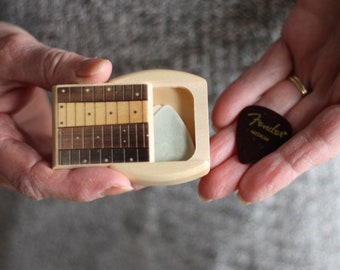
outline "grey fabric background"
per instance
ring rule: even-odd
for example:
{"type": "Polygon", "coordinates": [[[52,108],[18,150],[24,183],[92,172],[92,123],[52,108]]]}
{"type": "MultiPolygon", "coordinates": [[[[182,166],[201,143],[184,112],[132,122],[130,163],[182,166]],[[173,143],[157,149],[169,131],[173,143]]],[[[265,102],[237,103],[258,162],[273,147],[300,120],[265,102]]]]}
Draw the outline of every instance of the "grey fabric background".
{"type": "MultiPolygon", "coordinates": [[[[247,270],[339,269],[340,231],[340,206],[339,158],[306,173],[290,186],[272,198],[254,205],[244,206],[233,196],[216,202],[203,203],[197,195],[197,181],[172,187],[154,187],[126,195],[106,198],[89,203],[80,203],[50,200],[34,202],[14,192],[0,189],[0,269],[10,270],[31,269],[55,270],[60,269],[144,269],[247,270]]],[[[113,77],[134,71],[153,68],[167,68],[187,71],[205,77],[209,85],[210,108],[221,91],[245,69],[260,57],[272,41],[278,38],[283,22],[295,1],[289,0],[208,0],[153,0],[147,1],[117,0],[56,0],[52,1],[26,0],[0,0],[0,19],[20,25],[47,44],[91,56],[105,57],[112,60],[114,66],[113,77]]]]}

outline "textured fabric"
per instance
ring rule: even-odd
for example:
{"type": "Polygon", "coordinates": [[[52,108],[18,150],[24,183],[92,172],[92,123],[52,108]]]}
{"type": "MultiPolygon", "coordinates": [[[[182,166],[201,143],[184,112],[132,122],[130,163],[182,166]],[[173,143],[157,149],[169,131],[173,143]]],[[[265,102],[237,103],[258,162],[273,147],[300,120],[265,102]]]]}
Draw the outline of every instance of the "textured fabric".
{"type": "MultiPolygon", "coordinates": [[[[339,269],[340,231],[340,206],[339,157],[306,173],[290,186],[272,198],[254,205],[244,206],[233,196],[216,202],[204,203],[197,197],[197,181],[181,185],[168,187],[154,187],[125,195],[107,198],[88,203],[80,203],[50,200],[34,202],[14,192],[0,188],[0,269],[12,270],[25,269],[80,269],[145,269],[246,270],[339,269]]],[[[187,71],[206,78],[209,85],[210,108],[223,89],[245,69],[258,59],[266,49],[279,35],[283,22],[294,2],[285,0],[208,0],[157,0],[143,1],[121,0],[56,0],[52,1],[30,0],[0,0],[0,19],[20,25],[48,45],[75,51],[81,54],[109,58],[114,64],[113,77],[134,71],[153,68],[167,68],[187,71]]]]}

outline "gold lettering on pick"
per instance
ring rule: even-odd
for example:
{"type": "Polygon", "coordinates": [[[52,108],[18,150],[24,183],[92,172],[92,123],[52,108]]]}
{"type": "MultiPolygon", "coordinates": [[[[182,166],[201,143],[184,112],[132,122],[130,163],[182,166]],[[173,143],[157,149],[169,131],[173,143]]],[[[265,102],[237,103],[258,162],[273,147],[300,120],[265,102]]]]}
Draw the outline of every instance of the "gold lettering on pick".
{"type": "Polygon", "coordinates": [[[288,132],[283,130],[279,130],[280,124],[273,126],[266,125],[262,120],[262,115],[259,113],[249,113],[248,116],[253,117],[254,117],[250,123],[249,122],[249,126],[253,126],[253,125],[257,124],[257,127],[261,128],[266,131],[272,134],[281,138],[288,135],[288,132]]]}
{"type": "Polygon", "coordinates": [[[249,131],[252,133],[250,134],[252,134],[258,138],[264,141],[269,142],[270,140],[269,138],[261,133],[254,130],[249,131]]]}

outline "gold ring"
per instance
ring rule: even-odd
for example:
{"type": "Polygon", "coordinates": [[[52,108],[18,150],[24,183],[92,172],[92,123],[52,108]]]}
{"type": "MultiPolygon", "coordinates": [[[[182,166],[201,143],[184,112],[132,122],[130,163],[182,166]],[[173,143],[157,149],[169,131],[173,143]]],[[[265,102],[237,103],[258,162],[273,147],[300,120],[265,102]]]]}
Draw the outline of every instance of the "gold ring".
{"type": "Polygon", "coordinates": [[[301,92],[302,96],[304,96],[308,94],[308,91],[301,81],[296,75],[292,75],[291,77],[290,75],[288,79],[295,85],[297,89],[301,92]]]}

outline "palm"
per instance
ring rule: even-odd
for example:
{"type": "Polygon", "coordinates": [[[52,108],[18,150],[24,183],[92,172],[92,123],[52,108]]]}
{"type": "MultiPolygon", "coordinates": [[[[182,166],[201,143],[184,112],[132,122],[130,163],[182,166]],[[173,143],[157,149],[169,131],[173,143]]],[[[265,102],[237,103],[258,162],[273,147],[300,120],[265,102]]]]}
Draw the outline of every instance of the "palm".
{"type": "Polygon", "coordinates": [[[300,0],[289,17],[284,27],[281,39],[272,46],[261,60],[248,70],[222,94],[214,109],[213,116],[214,125],[221,129],[211,140],[212,169],[209,175],[200,182],[199,190],[202,196],[207,199],[217,199],[228,195],[238,189],[241,196],[248,201],[255,201],[263,199],[273,194],[288,184],[304,171],[336,155],[340,150],[340,144],[337,138],[340,134],[340,122],[337,116],[340,110],[339,102],[340,86],[340,52],[338,48],[340,37],[338,16],[340,9],[340,5],[337,1],[300,0]],[[283,115],[292,124],[295,134],[293,138],[282,147],[253,165],[240,164],[236,156],[235,143],[235,121],[239,112],[245,107],[254,103],[267,107],[283,115]],[[306,86],[312,93],[302,99],[301,95],[293,85],[286,78],[292,73],[297,74],[306,86]]]}

